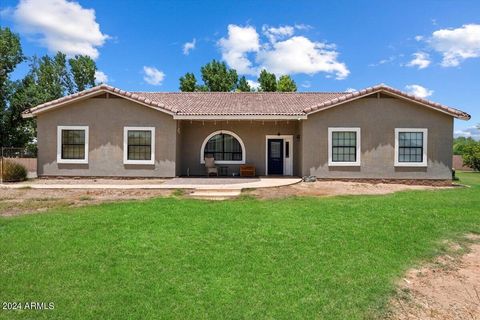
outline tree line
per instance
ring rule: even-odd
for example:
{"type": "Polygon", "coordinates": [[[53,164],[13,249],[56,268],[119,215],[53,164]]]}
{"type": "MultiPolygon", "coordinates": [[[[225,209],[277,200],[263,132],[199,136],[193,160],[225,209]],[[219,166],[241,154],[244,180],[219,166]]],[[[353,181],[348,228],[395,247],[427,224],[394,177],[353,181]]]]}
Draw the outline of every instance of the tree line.
{"type": "MultiPolygon", "coordinates": [[[[194,74],[189,72],[180,78],[180,84],[179,89],[183,92],[230,92],[234,91],[243,92],[251,92],[256,90],[248,82],[244,75],[239,78],[235,69],[228,68],[224,62],[216,61],[215,59],[201,67],[200,72],[204,84],[198,84],[197,80],[194,74]]],[[[267,72],[264,68],[257,79],[259,84],[258,91],[263,92],[294,92],[298,90],[295,82],[289,75],[282,75],[277,79],[275,74],[267,72]]]]}
{"type": "Polygon", "coordinates": [[[36,124],[35,119],[23,119],[20,114],[26,110],[37,105],[95,86],[95,78],[96,64],[89,56],[81,55],[68,59],[64,53],[58,52],[54,56],[46,55],[40,57],[24,55],[19,37],[8,28],[0,28],[0,147],[25,147],[36,150],[36,124]],[[12,75],[21,63],[28,63],[28,71],[22,79],[13,80],[12,75]]]}

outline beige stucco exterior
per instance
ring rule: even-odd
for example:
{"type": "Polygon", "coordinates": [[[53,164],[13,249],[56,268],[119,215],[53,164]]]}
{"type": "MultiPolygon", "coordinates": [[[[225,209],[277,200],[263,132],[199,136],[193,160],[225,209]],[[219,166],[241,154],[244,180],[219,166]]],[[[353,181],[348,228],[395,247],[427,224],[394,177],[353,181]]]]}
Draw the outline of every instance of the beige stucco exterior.
{"type": "Polygon", "coordinates": [[[122,98],[90,98],[37,115],[38,157],[38,176],[93,176],[158,177],[174,177],[176,173],[176,122],[170,115],[122,98]],[[155,127],[155,165],[124,165],[123,160],[123,131],[125,126],[155,127]],[[89,126],[89,155],[88,164],[57,164],[57,126],[71,126],[89,126]]]}
{"type": "Polygon", "coordinates": [[[453,118],[443,113],[429,109],[414,103],[394,98],[379,98],[372,96],[353,101],[324,111],[309,115],[308,120],[302,122],[301,130],[303,155],[301,163],[302,175],[312,175],[322,178],[361,178],[384,179],[451,179],[453,131],[453,118]],[[395,128],[428,128],[428,167],[394,167],[395,141],[395,128]],[[361,127],[361,166],[337,167],[328,165],[328,127],[361,127]]]}
{"type": "MultiPolygon", "coordinates": [[[[204,165],[200,161],[201,146],[207,136],[220,129],[233,132],[240,137],[245,147],[246,163],[255,165],[258,175],[266,175],[266,135],[288,135],[293,137],[293,176],[313,175],[322,178],[412,179],[451,179],[453,126],[453,116],[401,99],[373,95],[309,115],[307,120],[258,121],[254,120],[174,120],[170,114],[121,98],[89,98],[37,114],[38,144],[38,175],[43,176],[106,176],[129,177],[172,177],[182,175],[205,175],[204,165]],[[428,128],[428,167],[394,167],[395,128],[428,128]],[[361,166],[335,167],[328,165],[328,127],[361,127],[361,166]],[[124,165],[123,160],[123,130],[124,126],[155,127],[155,165],[124,165]],[[57,126],[89,126],[89,154],[88,164],[57,164],[57,126]]],[[[220,165],[229,167],[229,174],[238,172],[239,165],[220,165]]]]}
{"type": "MultiPolygon", "coordinates": [[[[180,126],[181,147],[180,164],[182,175],[201,175],[205,174],[205,169],[204,165],[200,163],[200,157],[202,144],[207,137],[213,132],[221,130],[231,131],[240,137],[245,147],[246,159],[245,163],[255,165],[257,174],[260,175],[266,175],[266,135],[293,135],[293,175],[300,176],[299,149],[299,144],[296,137],[299,133],[299,120],[283,121],[187,121],[183,120],[180,126]]],[[[220,165],[228,167],[228,174],[239,173],[239,165],[220,165]]]]}

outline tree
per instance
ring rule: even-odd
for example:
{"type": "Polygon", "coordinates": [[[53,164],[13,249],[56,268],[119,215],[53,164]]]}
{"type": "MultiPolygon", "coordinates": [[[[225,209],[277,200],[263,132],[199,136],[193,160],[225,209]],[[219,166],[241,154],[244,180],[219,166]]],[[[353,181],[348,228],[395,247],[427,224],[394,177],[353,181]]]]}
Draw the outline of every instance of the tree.
{"type": "Polygon", "coordinates": [[[89,56],[83,55],[76,55],[75,57],[68,60],[70,67],[71,74],[76,87],[76,91],[82,91],[88,88],[95,86],[95,73],[97,68],[95,63],[89,56]]]}
{"type": "Polygon", "coordinates": [[[204,84],[198,85],[195,77],[193,73],[187,73],[179,79],[180,81],[180,90],[184,92],[189,92],[198,91],[203,92],[207,91],[214,92],[230,92],[237,88],[238,76],[235,69],[229,69],[224,62],[220,62],[213,59],[212,61],[201,67],[201,73],[204,84]]]}
{"type": "Polygon", "coordinates": [[[277,91],[282,92],[295,92],[297,91],[297,87],[295,82],[294,81],[289,75],[282,75],[279,79],[277,85],[277,91]]]}
{"type": "Polygon", "coordinates": [[[197,87],[197,81],[194,74],[192,73],[186,73],[184,76],[180,77],[180,90],[183,92],[192,92],[196,91],[197,87]]]}
{"type": "Polygon", "coordinates": [[[480,142],[475,142],[471,144],[470,144],[465,148],[463,156],[463,164],[475,170],[480,171],[480,142]]]}
{"type": "Polygon", "coordinates": [[[275,74],[271,73],[269,73],[264,69],[263,69],[260,74],[258,81],[260,84],[260,91],[267,92],[273,92],[277,91],[277,85],[276,78],[275,74]]]}
{"type": "Polygon", "coordinates": [[[205,85],[208,89],[208,91],[215,92],[228,92],[233,91],[236,87],[238,81],[238,77],[237,73],[235,69],[228,69],[225,63],[214,60],[201,67],[202,80],[204,81],[205,85]]]}
{"type": "Polygon", "coordinates": [[[239,81],[237,88],[238,91],[243,92],[251,92],[252,90],[252,89],[246,79],[245,76],[242,76],[239,81]]]}
{"type": "Polygon", "coordinates": [[[463,155],[465,151],[466,148],[470,145],[475,143],[475,141],[473,138],[469,137],[458,137],[453,140],[453,154],[456,155],[463,155]]]}
{"type": "Polygon", "coordinates": [[[15,89],[14,83],[9,79],[9,75],[13,72],[17,65],[22,62],[25,58],[22,52],[21,43],[18,35],[11,32],[10,28],[4,28],[0,27],[0,147],[7,145],[7,134],[9,131],[9,126],[7,126],[8,121],[8,113],[9,101],[15,89]]]}

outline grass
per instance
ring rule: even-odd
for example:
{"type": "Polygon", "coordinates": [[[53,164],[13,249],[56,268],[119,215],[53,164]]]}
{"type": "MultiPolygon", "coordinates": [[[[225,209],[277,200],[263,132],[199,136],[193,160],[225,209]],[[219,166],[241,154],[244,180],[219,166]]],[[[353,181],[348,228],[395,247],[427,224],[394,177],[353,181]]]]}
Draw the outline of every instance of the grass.
{"type": "Polygon", "coordinates": [[[251,318],[300,319],[311,318],[334,319],[362,319],[382,316],[389,298],[395,291],[395,281],[411,266],[446,250],[444,239],[456,239],[469,232],[480,233],[480,173],[458,173],[461,182],[472,186],[445,190],[404,192],[383,196],[351,196],[328,198],[314,198],[310,197],[263,201],[245,198],[234,201],[212,202],[169,197],[137,202],[114,203],[71,209],[60,208],[47,213],[4,218],[0,218],[0,302],[55,302],[55,309],[42,311],[0,311],[0,319],[70,319],[74,318],[123,319],[163,318],[168,319],[230,319],[251,318]]]}

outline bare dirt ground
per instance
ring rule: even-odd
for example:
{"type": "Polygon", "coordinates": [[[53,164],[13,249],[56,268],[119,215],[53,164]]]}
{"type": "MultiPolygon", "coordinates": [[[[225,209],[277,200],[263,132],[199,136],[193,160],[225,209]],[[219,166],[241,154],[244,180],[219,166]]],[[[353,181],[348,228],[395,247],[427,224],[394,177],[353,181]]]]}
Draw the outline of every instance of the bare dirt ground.
{"type": "Polygon", "coordinates": [[[371,183],[350,182],[336,181],[318,181],[316,182],[303,182],[289,186],[274,188],[268,188],[251,190],[247,190],[246,194],[252,195],[258,198],[263,199],[282,198],[290,196],[327,196],[350,195],[379,195],[392,193],[400,191],[413,190],[434,190],[447,187],[438,187],[419,185],[390,184],[384,183],[375,184],[371,183]]]}
{"type": "Polygon", "coordinates": [[[476,320],[480,319],[480,235],[470,235],[466,238],[470,243],[458,244],[450,244],[450,253],[439,257],[432,262],[420,268],[409,270],[399,285],[397,295],[391,302],[392,313],[387,317],[392,320],[423,319],[441,320],[452,319],[465,319],[476,320]]]}
{"type": "Polygon", "coordinates": [[[0,188],[0,216],[8,216],[26,213],[31,213],[42,212],[53,208],[68,207],[72,207],[102,203],[103,202],[110,202],[130,200],[138,200],[163,196],[169,196],[173,190],[161,189],[127,189],[123,190],[119,189],[38,189],[27,188],[15,189],[0,188]]]}

